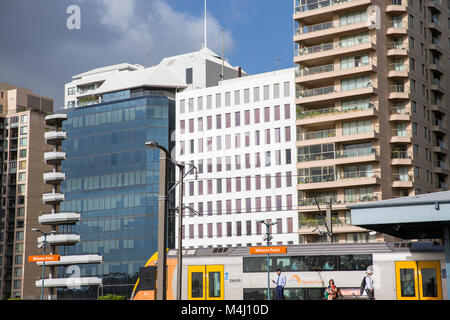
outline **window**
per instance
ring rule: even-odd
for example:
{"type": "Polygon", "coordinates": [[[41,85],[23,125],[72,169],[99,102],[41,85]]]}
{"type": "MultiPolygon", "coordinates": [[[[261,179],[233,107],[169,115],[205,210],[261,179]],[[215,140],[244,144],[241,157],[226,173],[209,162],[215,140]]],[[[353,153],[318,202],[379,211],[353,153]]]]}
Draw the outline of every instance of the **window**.
{"type": "Polygon", "coordinates": [[[27,156],[27,149],[23,149],[19,150],[19,158],[26,158],[27,156]]]}
{"type": "Polygon", "coordinates": [[[278,99],[280,96],[280,85],[278,84],[274,84],[274,99],[278,99]]]}
{"type": "Polygon", "coordinates": [[[254,102],[259,102],[260,100],[260,92],[259,87],[255,87],[254,90],[254,102]]]}
{"type": "Polygon", "coordinates": [[[188,84],[192,84],[193,82],[193,68],[187,68],[186,71],[186,83],[188,84]]]}
{"type": "Polygon", "coordinates": [[[20,133],[21,135],[28,134],[28,126],[24,126],[20,127],[20,133]]]}
{"type": "Polygon", "coordinates": [[[207,97],[207,109],[210,110],[212,109],[212,97],[213,96],[209,95],[207,97]]]}
{"type": "Polygon", "coordinates": [[[25,147],[23,146],[27,146],[27,140],[28,142],[27,138],[20,138],[20,146],[25,147]]]}
{"type": "Polygon", "coordinates": [[[231,93],[230,92],[226,92],[225,95],[225,105],[226,107],[231,105],[231,95],[230,97],[231,93]]]}
{"type": "Polygon", "coordinates": [[[24,161],[20,161],[19,164],[19,170],[26,170],[27,162],[25,159],[24,161]]]}
{"type": "Polygon", "coordinates": [[[197,107],[198,111],[202,111],[203,109],[203,97],[198,97],[197,100],[197,107]]]}
{"type": "Polygon", "coordinates": [[[17,231],[16,234],[16,240],[24,240],[24,232],[22,231],[17,231]]]}
{"type": "Polygon", "coordinates": [[[23,262],[23,256],[21,255],[16,255],[15,258],[14,263],[17,265],[21,265],[23,262]]]}
{"type": "Polygon", "coordinates": [[[72,95],[76,94],[76,87],[72,87],[68,88],[68,95],[72,95]]]}
{"type": "Polygon", "coordinates": [[[216,94],[216,108],[220,108],[222,104],[221,103],[221,94],[219,93],[220,94],[216,94]]]}
{"type": "Polygon", "coordinates": [[[290,82],[285,82],[284,85],[284,97],[289,97],[290,93],[290,82]]]}
{"type": "Polygon", "coordinates": [[[240,103],[240,91],[238,90],[234,92],[234,105],[239,105],[240,103]]]}
{"type": "Polygon", "coordinates": [[[250,102],[250,89],[245,89],[244,92],[244,104],[246,104],[250,102]]]}

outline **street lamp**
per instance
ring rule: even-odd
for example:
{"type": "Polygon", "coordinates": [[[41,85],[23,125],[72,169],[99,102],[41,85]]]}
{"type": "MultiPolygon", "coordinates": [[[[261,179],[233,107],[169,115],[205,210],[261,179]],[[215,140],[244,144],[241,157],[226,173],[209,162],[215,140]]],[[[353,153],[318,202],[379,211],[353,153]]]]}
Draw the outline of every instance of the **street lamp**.
{"type": "Polygon", "coordinates": [[[157,275],[157,300],[166,300],[166,263],[167,255],[166,251],[167,245],[166,246],[167,224],[167,203],[168,169],[167,161],[172,159],[170,153],[165,147],[161,146],[155,141],[146,142],[146,146],[152,149],[160,149],[160,169],[159,190],[158,231],[158,252],[157,275]]]}
{"type": "MultiPolygon", "coordinates": [[[[49,233],[45,232],[44,232],[37,228],[33,228],[32,231],[38,232],[42,234],[43,234],[44,238],[43,245],[43,255],[47,254],[46,253],[47,241],[47,236],[49,233]]],[[[44,290],[45,272],[45,259],[43,259],[42,279],[41,294],[40,300],[44,300],[44,290]]],[[[52,234],[56,233],[56,231],[53,231],[49,232],[52,234]]]]}
{"type": "MultiPolygon", "coordinates": [[[[269,248],[270,246],[270,242],[273,238],[270,232],[270,227],[277,224],[277,222],[271,222],[262,220],[257,222],[266,225],[266,234],[264,240],[267,240],[267,247],[269,248]]],[[[268,248],[267,261],[267,274],[268,288],[267,286],[268,292],[268,300],[271,300],[270,291],[270,248],[269,250],[268,248]]]]}
{"type": "Polygon", "coordinates": [[[177,262],[178,266],[177,271],[177,300],[181,300],[182,262],[182,222],[184,206],[183,203],[183,198],[184,178],[188,175],[195,169],[195,176],[197,180],[198,170],[196,166],[189,164],[191,167],[187,173],[185,173],[185,165],[176,161],[172,160],[171,156],[168,150],[154,141],[146,142],[146,146],[152,149],[160,148],[161,152],[160,175],[160,181],[159,198],[160,200],[158,230],[158,264],[157,268],[158,272],[157,281],[157,288],[163,288],[163,293],[159,292],[162,290],[157,290],[157,300],[166,300],[166,262],[167,258],[166,251],[166,217],[167,195],[175,189],[178,184],[179,186],[179,205],[178,209],[179,215],[178,238],[178,243],[177,262]],[[174,164],[180,169],[179,181],[169,190],[167,192],[167,160],[171,161],[174,164]],[[165,176],[165,180],[161,178],[165,176]]]}

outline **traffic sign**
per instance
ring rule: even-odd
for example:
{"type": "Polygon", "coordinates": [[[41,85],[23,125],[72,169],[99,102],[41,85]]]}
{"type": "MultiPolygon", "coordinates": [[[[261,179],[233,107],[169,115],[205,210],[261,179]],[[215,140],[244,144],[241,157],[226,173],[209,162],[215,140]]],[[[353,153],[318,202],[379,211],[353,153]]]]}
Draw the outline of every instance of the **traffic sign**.
{"type": "Polygon", "coordinates": [[[29,256],[28,259],[29,262],[51,262],[60,261],[60,255],[37,255],[35,256],[29,256]]]}

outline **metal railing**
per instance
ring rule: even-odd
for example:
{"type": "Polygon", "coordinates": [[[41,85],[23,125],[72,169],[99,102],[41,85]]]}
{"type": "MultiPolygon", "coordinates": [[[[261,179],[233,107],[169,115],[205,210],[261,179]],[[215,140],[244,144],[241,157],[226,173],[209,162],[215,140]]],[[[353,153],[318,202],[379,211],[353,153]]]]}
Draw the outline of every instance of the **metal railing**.
{"type": "Polygon", "coordinates": [[[309,132],[297,135],[298,141],[308,140],[321,139],[333,137],[336,137],[336,129],[332,129],[328,130],[324,130],[309,132]]]}
{"type": "Polygon", "coordinates": [[[394,93],[408,93],[408,91],[409,87],[405,85],[390,85],[389,88],[389,92],[394,93]]]}
{"type": "Polygon", "coordinates": [[[405,21],[387,21],[387,27],[390,28],[407,28],[407,24],[408,25],[405,21]]]}
{"type": "Polygon", "coordinates": [[[297,94],[297,98],[303,98],[316,96],[320,95],[324,95],[334,93],[336,92],[335,87],[336,86],[328,86],[326,87],[317,88],[302,90],[304,91],[298,91],[297,94]]]}
{"type": "Polygon", "coordinates": [[[393,106],[395,107],[391,107],[391,114],[411,114],[410,109],[405,106],[393,106]]]}
{"type": "Polygon", "coordinates": [[[317,67],[300,69],[297,71],[298,73],[297,77],[298,76],[307,76],[321,73],[330,72],[334,71],[334,64],[329,64],[327,65],[319,66],[317,67]]]}
{"type": "Polygon", "coordinates": [[[387,46],[388,49],[403,50],[407,50],[407,46],[402,42],[389,42],[387,46]]]}
{"type": "Polygon", "coordinates": [[[393,150],[391,153],[391,158],[394,159],[412,159],[412,156],[410,152],[404,151],[393,150]]]}
{"type": "Polygon", "coordinates": [[[413,181],[413,175],[409,174],[400,173],[396,172],[394,172],[392,176],[393,181],[400,182],[409,182],[413,181]]]}
{"type": "Polygon", "coordinates": [[[376,109],[376,104],[372,103],[367,103],[363,104],[358,104],[347,106],[344,108],[337,108],[333,107],[302,111],[298,110],[297,113],[297,119],[301,119],[313,117],[324,116],[334,114],[344,113],[351,112],[364,111],[376,109]]]}
{"type": "Polygon", "coordinates": [[[351,149],[338,152],[336,152],[336,157],[337,159],[341,158],[345,158],[362,157],[372,155],[377,155],[378,153],[377,149],[369,147],[367,148],[351,149]]]}
{"type": "Polygon", "coordinates": [[[337,5],[348,2],[355,1],[353,0],[318,0],[320,1],[314,3],[308,4],[300,4],[300,0],[299,2],[298,0],[295,6],[294,11],[296,13],[311,11],[328,7],[337,5]]]}
{"type": "Polygon", "coordinates": [[[408,66],[403,63],[390,63],[389,66],[389,71],[409,71],[408,68],[408,66]]]}
{"type": "Polygon", "coordinates": [[[319,31],[326,30],[332,28],[333,28],[333,21],[328,21],[328,22],[311,25],[301,27],[297,28],[297,34],[306,34],[319,31]]]}

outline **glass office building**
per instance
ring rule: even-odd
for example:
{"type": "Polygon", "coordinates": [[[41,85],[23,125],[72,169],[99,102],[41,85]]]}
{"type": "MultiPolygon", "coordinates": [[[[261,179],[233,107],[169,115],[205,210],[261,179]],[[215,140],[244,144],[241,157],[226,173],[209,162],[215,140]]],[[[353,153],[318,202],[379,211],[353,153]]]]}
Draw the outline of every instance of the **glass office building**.
{"type": "MultiPolygon", "coordinates": [[[[82,214],[81,222],[65,231],[78,233],[83,241],[75,246],[63,248],[70,254],[100,254],[104,259],[104,263],[99,265],[81,266],[81,276],[100,276],[103,280],[103,287],[89,287],[78,290],[58,289],[58,299],[96,299],[98,295],[114,294],[129,297],[138,277],[139,268],[144,266],[151,255],[157,251],[158,222],[159,163],[160,151],[148,149],[144,143],[148,141],[156,141],[161,145],[171,150],[174,146],[170,138],[175,127],[175,107],[174,92],[141,89],[123,91],[102,95],[102,103],[68,110],[68,119],[63,126],[63,130],[67,132],[67,139],[63,144],[63,151],[67,153],[67,159],[63,163],[63,171],[66,175],[66,180],[62,185],[62,191],[66,196],[66,201],[61,204],[61,211],[66,212],[78,212],[82,214]]],[[[174,222],[169,220],[169,247],[174,247],[174,222]]],[[[170,185],[174,176],[174,169],[170,169],[170,185]]]]}

